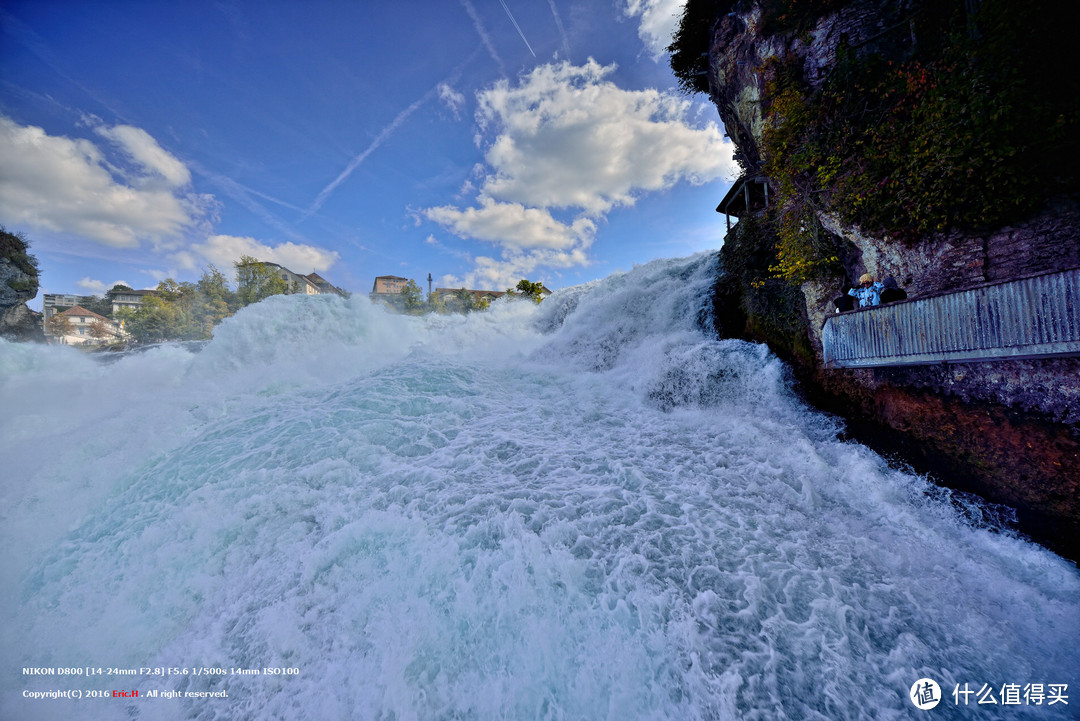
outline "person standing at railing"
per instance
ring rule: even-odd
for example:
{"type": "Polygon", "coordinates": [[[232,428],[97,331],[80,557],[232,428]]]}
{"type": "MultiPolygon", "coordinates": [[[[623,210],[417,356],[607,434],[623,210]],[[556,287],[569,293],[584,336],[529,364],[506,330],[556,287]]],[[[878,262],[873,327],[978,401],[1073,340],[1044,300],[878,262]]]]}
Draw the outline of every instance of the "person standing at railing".
{"type": "Polygon", "coordinates": [[[869,273],[862,275],[859,279],[859,287],[850,289],[847,294],[858,299],[858,304],[860,308],[875,306],[881,304],[881,293],[885,286],[879,281],[875,281],[871,275],[869,273]]]}

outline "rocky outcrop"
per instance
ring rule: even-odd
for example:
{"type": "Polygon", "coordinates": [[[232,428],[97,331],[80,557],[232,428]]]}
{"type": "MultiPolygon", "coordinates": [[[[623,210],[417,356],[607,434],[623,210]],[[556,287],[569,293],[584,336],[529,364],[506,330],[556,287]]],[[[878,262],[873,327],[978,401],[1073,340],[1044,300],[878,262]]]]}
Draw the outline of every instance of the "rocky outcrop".
{"type": "Polygon", "coordinates": [[[44,341],[41,314],[28,309],[26,303],[37,295],[38,281],[36,266],[32,257],[27,252],[27,245],[23,239],[0,228],[0,337],[14,341],[44,341]]]}
{"type": "MultiPolygon", "coordinates": [[[[1070,358],[851,371],[823,369],[820,331],[836,297],[861,273],[893,277],[914,297],[927,296],[1042,272],[1080,267],[1080,206],[1066,196],[1051,201],[1038,212],[1010,226],[977,232],[952,231],[901,242],[876,236],[844,222],[837,213],[824,208],[816,213],[823,228],[832,235],[843,272],[802,284],[794,296],[782,287],[766,297],[760,279],[744,268],[771,245],[762,243],[759,230],[741,232],[738,225],[727,238],[722,254],[732,276],[718,284],[717,308],[722,333],[764,341],[790,362],[809,400],[848,419],[852,435],[953,487],[1016,508],[1022,531],[1075,560],[1080,554],[1080,359],[1070,358]],[[793,321],[801,327],[792,335],[793,321]]],[[[709,91],[745,169],[760,173],[768,97],[767,68],[773,60],[801,64],[803,77],[812,85],[821,83],[833,66],[840,42],[870,53],[876,44],[914,43],[906,24],[918,3],[868,0],[820,5],[835,7],[801,28],[777,33],[759,2],[736,3],[733,11],[716,19],[709,48],[709,91]]]]}
{"type": "Polygon", "coordinates": [[[709,46],[710,94],[744,167],[760,168],[762,164],[760,144],[765,122],[763,108],[766,80],[763,69],[769,61],[784,58],[800,58],[806,77],[812,84],[820,84],[835,61],[837,48],[841,41],[861,47],[888,40],[884,34],[901,24],[910,11],[911,2],[883,2],[879,0],[865,0],[850,3],[819,20],[812,29],[804,33],[764,32],[769,21],[759,2],[750,3],[743,9],[727,13],[717,19],[709,46]]]}

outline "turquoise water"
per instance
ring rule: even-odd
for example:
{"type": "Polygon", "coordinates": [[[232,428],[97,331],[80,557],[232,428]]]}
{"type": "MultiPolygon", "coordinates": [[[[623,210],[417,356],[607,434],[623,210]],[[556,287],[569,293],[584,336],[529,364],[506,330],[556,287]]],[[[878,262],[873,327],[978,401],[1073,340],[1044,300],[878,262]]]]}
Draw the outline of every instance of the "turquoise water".
{"type": "Polygon", "coordinates": [[[866,447],[838,440],[839,422],[806,408],[789,390],[783,365],[762,346],[712,339],[698,329],[716,260],[706,255],[653,263],[531,304],[510,302],[473,316],[410,318],[388,315],[363,299],[280,297],[250,307],[224,323],[203,352],[164,346],[105,365],[65,348],[0,344],[0,458],[4,458],[0,532],[5,547],[0,719],[639,719],[1072,718],[1080,697],[1053,705],[955,705],[953,688],[1058,683],[1080,690],[1080,575],[1074,565],[1031,543],[971,523],[962,501],[888,465],[866,447]],[[79,678],[23,675],[23,667],[178,668],[190,674],[79,678]],[[140,699],[27,699],[23,690],[140,689],[140,699]],[[919,711],[907,697],[911,685],[923,676],[937,680],[946,699],[933,711],[919,711]],[[227,692],[228,698],[145,698],[148,690],[227,692]],[[283,675],[193,675],[201,668],[291,670],[283,675]]]}

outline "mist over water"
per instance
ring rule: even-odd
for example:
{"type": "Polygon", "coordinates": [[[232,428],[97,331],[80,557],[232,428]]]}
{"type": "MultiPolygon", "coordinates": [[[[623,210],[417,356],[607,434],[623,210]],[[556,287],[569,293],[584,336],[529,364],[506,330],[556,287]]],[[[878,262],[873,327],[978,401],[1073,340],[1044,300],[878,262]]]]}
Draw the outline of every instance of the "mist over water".
{"type": "Polygon", "coordinates": [[[839,422],[805,407],[789,390],[783,365],[762,346],[710,337],[700,329],[717,260],[704,255],[657,262],[552,296],[541,304],[500,303],[481,315],[415,318],[389,315],[363,298],[277,297],[247,308],[222,324],[202,353],[165,346],[105,364],[67,348],[0,343],[0,541],[3,545],[0,719],[753,719],[1068,718],[1080,702],[1080,575],[1074,565],[1033,544],[972,523],[950,496],[854,443],[838,441],[839,422]],[[298,676],[146,677],[97,682],[21,675],[24,666],[298,668],[298,676]],[[1070,705],[955,707],[950,692],[966,682],[976,691],[984,684],[1070,684],[1070,705]],[[81,687],[228,691],[228,699],[26,701],[21,691],[81,687]],[[935,678],[947,697],[935,711],[918,711],[906,697],[913,682],[935,678]]]}

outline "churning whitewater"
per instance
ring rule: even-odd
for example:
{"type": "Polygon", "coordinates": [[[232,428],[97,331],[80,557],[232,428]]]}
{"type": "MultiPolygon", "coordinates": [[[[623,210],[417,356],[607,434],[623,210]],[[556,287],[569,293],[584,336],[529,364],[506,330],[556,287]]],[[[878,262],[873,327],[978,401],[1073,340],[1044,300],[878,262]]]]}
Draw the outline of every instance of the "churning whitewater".
{"type": "Polygon", "coordinates": [[[224,322],[202,352],[169,345],[104,363],[67,348],[0,343],[3,585],[2,719],[398,719],[766,719],[1071,718],[1080,702],[1080,577],[1074,564],[978,519],[980,510],[840,436],[840,422],[809,409],[790,391],[783,365],[762,346],[713,338],[703,329],[718,263],[715,254],[655,262],[533,303],[506,301],[473,316],[397,317],[360,298],[274,297],[224,322]],[[1070,704],[1003,704],[1011,684],[1069,684],[1070,704]],[[140,675],[75,677],[25,675],[25,668],[137,669],[140,675]],[[908,692],[921,677],[940,683],[942,703],[929,713],[915,708],[908,692]],[[55,689],[140,690],[139,697],[30,698],[55,689]],[[953,691],[991,688],[997,705],[982,704],[953,691]],[[227,693],[227,697],[146,697],[154,691],[227,693]]]}

